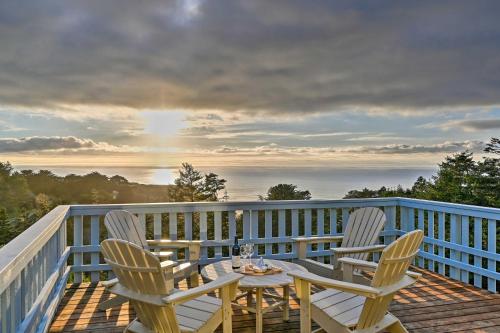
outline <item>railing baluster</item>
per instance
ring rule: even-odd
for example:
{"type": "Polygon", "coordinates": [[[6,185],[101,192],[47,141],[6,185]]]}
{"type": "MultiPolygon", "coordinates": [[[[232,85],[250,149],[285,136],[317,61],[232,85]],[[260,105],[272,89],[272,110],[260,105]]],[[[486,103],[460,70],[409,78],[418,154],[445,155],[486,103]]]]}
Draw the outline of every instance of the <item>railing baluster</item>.
{"type": "MultiPolygon", "coordinates": [[[[425,231],[424,224],[424,211],[423,209],[419,209],[418,212],[418,229],[425,231]]],[[[424,258],[417,256],[417,265],[422,268],[424,267],[424,258]]],[[[420,247],[420,251],[424,251],[424,243],[422,243],[422,244],[420,247]]]]}
{"type": "MultiPolygon", "coordinates": [[[[497,253],[497,240],[496,221],[492,219],[488,219],[488,231],[487,235],[488,239],[488,251],[492,253],[497,253]]],[[[496,280],[488,277],[488,290],[492,292],[497,292],[496,284],[496,280]]],[[[495,272],[496,270],[496,261],[489,259],[488,262],[488,270],[495,272]]]]}
{"type": "MultiPolygon", "coordinates": [[[[96,246],[100,245],[99,244],[99,237],[100,233],[99,224],[99,216],[93,215],[91,217],[91,245],[96,246]]],[[[91,257],[91,265],[93,265],[97,266],[99,263],[99,253],[97,252],[92,252],[91,257]]],[[[91,281],[94,282],[98,282],[100,279],[99,275],[100,275],[99,271],[94,271],[92,272],[91,273],[91,281]]]]}
{"type": "MultiPolygon", "coordinates": [[[[73,241],[75,246],[79,247],[83,245],[83,218],[80,214],[74,217],[74,232],[73,241]]],[[[74,264],[75,267],[81,267],[83,263],[83,256],[82,252],[75,252],[73,256],[74,264]]],[[[79,272],[74,272],[74,283],[82,283],[83,273],[79,272]]]]}
{"type": "MultiPolygon", "coordinates": [[[[278,237],[282,238],[286,237],[286,211],[282,209],[281,208],[278,212],[278,237]]],[[[286,243],[282,243],[280,242],[278,246],[279,254],[284,254],[286,251],[286,243]]]]}
{"type": "MultiPolygon", "coordinates": [[[[169,239],[173,240],[177,240],[177,222],[178,224],[177,216],[177,212],[173,211],[175,212],[169,212],[169,239]]],[[[177,254],[174,250],[173,260],[177,260],[177,254]]]]}
{"type": "MultiPolygon", "coordinates": [[[[219,211],[215,211],[214,214],[214,237],[215,235],[214,241],[218,242],[222,241],[222,225],[221,212],[219,211]]],[[[220,246],[216,246],[215,249],[215,258],[220,259],[222,256],[222,247],[220,246]]]]}
{"type": "MultiPolygon", "coordinates": [[[[481,250],[482,248],[482,219],[478,217],[474,217],[474,248],[481,250]]],[[[474,286],[481,288],[482,286],[482,277],[480,274],[474,273],[474,286]]],[[[478,256],[474,256],[474,266],[481,268],[482,266],[482,257],[478,256]]]]}
{"type": "Polygon", "coordinates": [[[228,215],[229,233],[229,239],[232,240],[233,240],[237,233],[236,224],[236,216],[235,211],[228,211],[228,215]]]}
{"type": "MultiPolygon", "coordinates": [[[[466,247],[469,247],[469,216],[461,216],[461,236],[460,243],[466,247]]],[[[469,271],[465,270],[461,270],[461,281],[467,283],[469,282],[469,271]]],[[[466,264],[468,265],[469,261],[469,255],[465,253],[462,252],[460,253],[461,257],[461,261],[466,264]]]]}
{"type": "Polygon", "coordinates": [[[344,232],[348,223],[349,217],[349,208],[342,208],[342,233],[344,232]]]}
{"type": "Polygon", "coordinates": [[[249,210],[244,210],[243,213],[243,238],[245,242],[249,242],[249,241],[251,237],[251,232],[250,221],[251,211],[249,210]]]}
{"type": "MultiPolygon", "coordinates": [[[[292,219],[291,221],[292,237],[298,237],[299,235],[299,214],[297,209],[293,209],[291,211],[291,215],[292,219]]],[[[295,242],[293,242],[292,245],[292,251],[295,256],[297,253],[297,247],[295,242]]]]}
{"type": "MultiPolygon", "coordinates": [[[[446,240],[445,239],[445,213],[443,212],[438,212],[438,239],[442,241],[446,240]]],[[[445,266],[442,262],[438,262],[438,273],[444,275],[445,273],[445,266]]],[[[438,255],[441,259],[445,257],[445,251],[443,246],[438,246],[438,255]]]]}
{"type": "Polygon", "coordinates": [[[7,288],[0,296],[0,316],[1,328],[1,332],[8,332],[10,328],[10,324],[9,319],[10,319],[9,312],[9,299],[8,301],[9,293],[9,288],[7,288]]]}
{"type": "MultiPolygon", "coordinates": [[[[455,214],[451,214],[450,219],[450,242],[458,245],[461,240],[461,217],[455,214]]],[[[458,268],[450,266],[450,275],[453,279],[460,280],[460,271],[458,268]]],[[[457,261],[460,261],[460,254],[458,251],[451,249],[450,252],[450,259],[457,261]]]]}
{"type": "Polygon", "coordinates": [[[140,213],[139,215],[138,213],[138,218],[141,225],[145,233],[146,229],[146,214],[142,213],[140,213]]]}
{"type": "MultiPolygon", "coordinates": [[[[329,220],[330,226],[330,234],[333,235],[338,235],[337,218],[337,210],[336,208],[332,208],[329,210],[330,214],[330,222],[329,220]]],[[[337,243],[338,242],[332,242],[334,243],[329,243],[330,248],[336,247],[337,243]]]]}
{"type": "MultiPolygon", "coordinates": [[[[206,241],[207,239],[207,212],[202,211],[204,212],[200,212],[200,240],[202,241],[206,241]]],[[[207,253],[207,247],[202,246],[201,249],[201,258],[202,260],[206,260],[208,258],[207,253]]]]}
{"type": "MultiPolygon", "coordinates": [[[[259,218],[258,210],[253,210],[255,211],[252,211],[250,223],[250,239],[253,240],[257,240],[258,238],[258,216],[259,218]]],[[[255,245],[255,255],[258,256],[259,254],[259,246],[257,245],[255,245]]]]}
{"type": "MultiPolygon", "coordinates": [[[[312,222],[312,210],[310,209],[305,209],[304,212],[304,236],[306,236],[307,237],[312,235],[312,230],[311,226],[312,222]]],[[[310,253],[311,249],[311,245],[309,243],[307,246],[307,253],[310,253]]]]}
{"type": "MultiPolygon", "coordinates": [[[[427,237],[432,238],[430,239],[435,239],[434,226],[434,211],[430,210],[428,211],[427,212],[428,221],[427,232],[427,237]]],[[[434,260],[429,260],[428,263],[428,269],[434,272],[435,270],[435,266],[434,268],[435,263],[434,260]]],[[[429,252],[434,255],[434,245],[432,244],[428,244],[428,252],[429,252]]]]}
{"type": "Polygon", "coordinates": [[[387,206],[389,207],[385,207],[384,211],[386,215],[386,222],[384,230],[391,235],[388,235],[384,236],[384,244],[388,244],[392,243],[395,239],[395,235],[392,234],[396,232],[396,207],[394,206],[387,206]]]}
{"type": "MultiPolygon", "coordinates": [[[[324,234],[324,210],[322,209],[317,209],[317,232],[318,236],[323,236],[324,234]]],[[[322,243],[320,244],[318,244],[318,251],[323,251],[324,249],[324,244],[322,243]]],[[[322,255],[318,257],[318,261],[323,262],[324,262],[324,256],[322,255]]]]}
{"type": "MultiPolygon", "coordinates": [[[[187,240],[191,240],[193,239],[192,224],[193,215],[192,212],[188,212],[184,213],[184,225],[185,239],[187,240]]],[[[188,258],[189,256],[189,249],[186,249],[184,250],[185,254],[185,258],[188,258]]]]}
{"type": "Polygon", "coordinates": [[[153,214],[153,235],[154,239],[161,239],[162,237],[162,220],[161,213],[157,213],[153,214]]]}
{"type": "MultiPolygon", "coordinates": [[[[265,238],[272,241],[273,234],[272,233],[273,229],[272,216],[273,211],[271,210],[265,210],[264,215],[265,219],[264,223],[265,231],[264,229],[265,238]]],[[[272,242],[269,242],[265,244],[265,255],[267,256],[271,256],[272,254],[272,242]]]]}
{"type": "Polygon", "coordinates": [[[401,229],[403,232],[407,232],[409,230],[408,227],[408,220],[409,208],[405,207],[401,207],[400,210],[400,219],[401,229]]]}

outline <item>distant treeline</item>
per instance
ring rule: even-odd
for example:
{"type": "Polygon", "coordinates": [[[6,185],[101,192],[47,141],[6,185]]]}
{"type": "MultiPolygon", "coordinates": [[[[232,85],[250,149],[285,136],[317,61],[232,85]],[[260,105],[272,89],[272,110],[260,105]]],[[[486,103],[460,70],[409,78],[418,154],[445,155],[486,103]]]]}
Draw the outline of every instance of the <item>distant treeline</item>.
{"type": "Polygon", "coordinates": [[[477,162],[473,158],[473,153],[467,151],[446,157],[444,161],[438,165],[438,173],[429,179],[420,176],[411,188],[404,189],[401,185],[395,188],[382,187],[379,189],[371,189],[353,190],[348,192],[345,198],[361,198],[392,197],[396,196],[475,205],[494,207],[500,207],[500,159],[495,156],[500,156],[500,139],[492,138],[490,143],[485,147],[485,152],[492,155],[477,162]]]}
{"type": "Polygon", "coordinates": [[[110,177],[94,172],[82,176],[73,174],[62,177],[54,174],[48,170],[41,170],[37,172],[30,170],[15,171],[10,163],[0,163],[0,247],[8,242],[23,231],[56,206],[64,204],[94,204],[117,203],[169,202],[190,201],[213,201],[218,199],[218,192],[225,188],[225,180],[220,178],[214,173],[203,175],[189,164],[184,163],[180,171],[180,177],[175,180],[175,185],[148,185],[129,182],[126,178],[118,175],[110,177]]]}

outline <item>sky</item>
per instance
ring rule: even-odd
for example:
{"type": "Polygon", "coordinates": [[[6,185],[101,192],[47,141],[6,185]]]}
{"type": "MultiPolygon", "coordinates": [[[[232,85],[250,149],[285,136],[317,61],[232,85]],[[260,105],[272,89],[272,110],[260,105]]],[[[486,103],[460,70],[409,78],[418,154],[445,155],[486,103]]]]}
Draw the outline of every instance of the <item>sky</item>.
{"type": "Polygon", "coordinates": [[[25,165],[178,166],[183,160],[199,166],[286,166],[407,167],[435,165],[447,155],[468,149],[479,154],[491,136],[500,136],[500,1],[292,1],[206,0],[148,1],[124,0],[114,1],[0,0],[0,160],[25,165]]]}

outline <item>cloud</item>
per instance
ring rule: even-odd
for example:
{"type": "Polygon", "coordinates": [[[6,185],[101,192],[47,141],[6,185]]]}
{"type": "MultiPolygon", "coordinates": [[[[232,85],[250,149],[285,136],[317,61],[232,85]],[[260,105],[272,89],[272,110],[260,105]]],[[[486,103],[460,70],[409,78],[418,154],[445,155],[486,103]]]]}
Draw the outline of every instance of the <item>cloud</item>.
{"type": "Polygon", "coordinates": [[[83,139],[72,136],[63,137],[59,136],[55,136],[51,137],[34,137],[12,138],[0,138],[0,153],[38,152],[57,151],[71,151],[75,152],[80,151],[98,151],[115,152],[129,150],[128,147],[123,146],[121,147],[110,145],[104,142],[96,142],[90,139],[83,139]]]}
{"type": "Polygon", "coordinates": [[[210,154],[235,155],[249,155],[253,156],[272,155],[280,156],[281,155],[287,155],[329,157],[334,157],[338,155],[352,155],[350,156],[369,154],[383,154],[404,155],[428,153],[453,153],[467,150],[475,152],[481,152],[486,144],[481,141],[472,141],[448,142],[426,145],[395,144],[379,146],[358,146],[346,148],[326,147],[318,147],[306,146],[302,147],[290,146],[284,146],[272,143],[273,144],[262,145],[250,147],[222,146],[213,150],[208,150],[198,151],[198,153],[210,154]]]}
{"type": "Polygon", "coordinates": [[[500,118],[495,118],[493,119],[473,119],[450,121],[446,122],[443,124],[429,124],[425,126],[430,127],[436,127],[440,128],[444,130],[449,130],[455,128],[460,128],[468,132],[497,129],[500,129],[500,118]]]}
{"type": "Polygon", "coordinates": [[[481,141],[467,140],[466,141],[454,142],[448,141],[441,143],[428,145],[396,144],[377,146],[367,146],[345,149],[342,152],[351,153],[396,154],[407,154],[430,153],[452,153],[467,150],[474,152],[480,152],[484,149],[485,143],[481,141]]]}
{"type": "MultiPolygon", "coordinates": [[[[353,108],[412,113],[416,110],[433,110],[442,107],[500,105],[499,82],[495,76],[500,70],[500,37],[499,2],[440,1],[358,3],[351,1],[252,1],[238,0],[202,1],[150,1],[146,3],[128,0],[90,2],[81,0],[66,2],[40,0],[28,3],[7,1],[0,2],[0,67],[0,104],[30,107],[47,107],[81,105],[108,107],[199,110],[208,109],[252,113],[308,113],[353,108]]],[[[98,108],[89,112],[99,114],[98,108]]]]}

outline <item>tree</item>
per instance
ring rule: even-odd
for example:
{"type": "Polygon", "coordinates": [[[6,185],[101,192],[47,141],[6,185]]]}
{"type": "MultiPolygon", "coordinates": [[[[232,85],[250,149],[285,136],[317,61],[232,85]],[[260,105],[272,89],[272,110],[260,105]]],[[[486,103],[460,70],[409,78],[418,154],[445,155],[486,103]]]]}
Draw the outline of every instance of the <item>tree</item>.
{"type": "Polygon", "coordinates": [[[13,233],[13,229],[10,223],[9,223],[6,211],[4,208],[0,207],[0,247],[1,247],[6,244],[13,238],[12,233],[13,233]]]}
{"type": "Polygon", "coordinates": [[[203,200],[214,201],[218,201],[218,195],[219,191],[224,190],[226,181],[225,179],[220,179],[217,174],[213,173],[209,173],[204,176],[204,180],[203,185],[201,189],[201,196],[203,200]]]}
{"type": "Polygon", "coordinates": [[[297,189],[297,186],[292,184],[279,184],[269,188],[265,197],[259,196],[260,200],[308,200],[311,198],[311,194],[309,190],[302,191],[297,189]]]}
{"type": "Polygon", "coordinates": [[[196,170],[190,163],[183,163],[181,168],[179,171],[179,177],[175,181],[176,188],[173,194],[175,201],[217,201],[218,197],[218,192],[225,189],[226,180],[219,178],[218,174],[212,173],[202,175],[200,171],[196,170]]]}
{"type": "Polygon", "coordinates": [[[495,154],[500,155],[500,138],[491,138],[490,143],[487,144],[485,150],[484,148],[484,152],[491,153],[495,154]]]}

